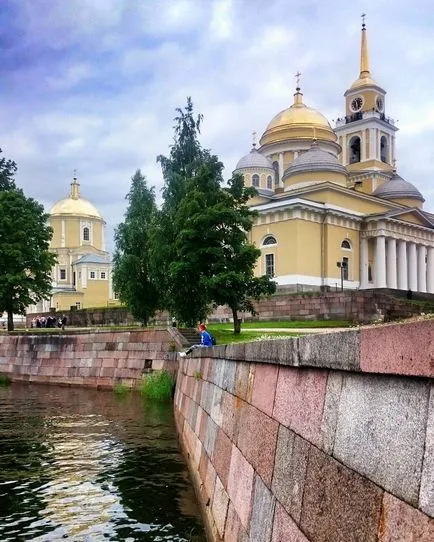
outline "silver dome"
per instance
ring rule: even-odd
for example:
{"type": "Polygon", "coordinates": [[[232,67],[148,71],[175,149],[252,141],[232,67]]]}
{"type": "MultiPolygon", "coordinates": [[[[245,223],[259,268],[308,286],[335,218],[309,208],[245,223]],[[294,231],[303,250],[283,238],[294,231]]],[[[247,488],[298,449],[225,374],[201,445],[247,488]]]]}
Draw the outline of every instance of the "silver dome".
{"type": "Polygon", "coordinates": [[[395,172],[389,181],[386,182],[377,188],[373,193],[373,195],[386,199],[395,199],[408,198],[417,199],[421,201],[425,201],[422,195],[414,185],[406,181],[395,172]]]}
{"type": "Polygon", "coordinates": [[[254,147],[253,147],[249,154],[246,155],[239,160],[235,169],[235,171],[240,169],[251,168],[264,168],[273,170],[273,166],[270,160],[264,156],[254,147]]]}
{"type": "Polygon", "coordinates": [[[320,148],[318,144],[314,142],[309,150],[305,152],[294,160],[285,171],[283,177],[284,179],[296,174],[299,173],[315,171],[330,171],[347,175],[347,170],[338,160],[334,155],[320,148]]]}

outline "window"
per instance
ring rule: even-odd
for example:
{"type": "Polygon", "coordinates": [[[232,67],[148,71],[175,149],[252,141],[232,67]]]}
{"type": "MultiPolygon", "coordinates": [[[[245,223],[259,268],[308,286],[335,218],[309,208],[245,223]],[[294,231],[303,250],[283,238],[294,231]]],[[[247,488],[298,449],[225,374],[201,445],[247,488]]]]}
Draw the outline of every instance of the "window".
{"type": "Polygon", "coordinates": [[[268,254],[266,255],[265,256],[265,274],[268,276],[273,277],[274,275],[274,254],[268,254]]]}
{"type": "Polygon", "coordinates": [[[371,264],[368,264],[368,282],[373,282],[372,269],[372,268],[371,264]]]}
{"type": "Polygon", "coordinates": [[[380,157],[382,162],[387,163],[388,163],[388,144],[386,136],[382,136],[380,142],[380,157]]]}
{"type": "Polygon", "coordinates": [[[356,136],[352,138],[351,139],[349,143],[349,154],[350,154],[349,158],[350,164],[360,162],[361,158],[361,146],[360,137],[356,136]]]}
{"type": "Polygon", "coordinates": [[[85,241],[89,241],[90,239],[90,234],[88,226],[83,229],[83,240],[85,241]]]}
{"type": "Polygon", "coordinates": [[[267,189],[273,189],[273,182],[272,177],[270,174],[267,178],[267,189]]]}
{"type": "Polygon", "coordinates": [[[100,274],[100,278],[103,279],[107,278],[106,277],[106,273],[105,272],[101,272],[100,274]]]}
{"type": "Polygon", "coordinates": [[[60,280],[66,280],[66,269],[60,269],[60,280]]]}
{"type": "Polygon", "coordinates": [[[343,275],[343,280],[349,280],[349,258],[345,257],[344,257],[342,261],[342,265],[343,269],[342,271],[343,275]]]}
{"type": "Polygon", "coordinates": [[[273,167],[275,174],[275,185],[278,185],[279,183],[279,163],[276,161],[273,162],[273,167]]]}
{"type": "Polygon", "coordinates": [[[95,273],[96,272],[92,271],[90,273],[90,279],[95,279],[95,273]]]}
{"type": "Polygon", "coordinates": [[[342,249],[351,250],[351,246],[350,241],[346,240],[342,241],[341,247],[342,249]]]}
{"type": "Polygon", "coordinates": [[[259,176],[258,174],[254,174],[252,177],[252,186],[257,187],[259,187],[259,183],[260,181],[259,176]]]}
{"type": "Polygon", "coordinates": [[[264,240],[262,244],[264,246],[277,244],[276,238],[274,236],[270,235],[264,239],[264,240]]]}

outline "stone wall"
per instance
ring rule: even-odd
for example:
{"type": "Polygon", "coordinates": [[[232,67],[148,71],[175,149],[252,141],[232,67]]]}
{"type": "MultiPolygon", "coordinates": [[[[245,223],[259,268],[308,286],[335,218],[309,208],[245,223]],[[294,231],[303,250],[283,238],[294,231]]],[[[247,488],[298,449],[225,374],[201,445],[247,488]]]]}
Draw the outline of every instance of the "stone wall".
{"type": "Polygon", "coordinates": [[[177,354],[171,350],[183,347],[185,340],[176,330],[169,328],[127,332],[117,332],[50,334],[45,333],[30,335],[0,335],[0,375],[8,376],[12,381],[40,382],[67,385],[80,385],[101,388],[111,388],[116,384],[124,384],[133,387],[141,378],[143,373],[152,369],[157,370],[166,369],[175,373],[177,366],[177,354]]]}
{"type": "Polygon", "coordinates": [[[187,456],[212,539],[235,542],[433,542],[434,535],[434,320],[379,326],[306,337],[223,346],[194,351],[192,358],[181,359],[175,396],[175,415],[181,441],[187,456]]]}

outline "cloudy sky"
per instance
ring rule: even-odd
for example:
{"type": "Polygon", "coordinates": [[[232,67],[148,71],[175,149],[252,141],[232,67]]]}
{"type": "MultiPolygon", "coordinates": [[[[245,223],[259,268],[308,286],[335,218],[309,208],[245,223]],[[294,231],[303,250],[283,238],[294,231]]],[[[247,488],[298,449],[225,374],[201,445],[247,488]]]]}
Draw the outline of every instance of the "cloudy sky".
{"type": "Polygon", "coordinates": [[[47,209],[58,199],[67,196],[74,168],[78,171],[82,194],[97,206],[107,221],[109,244],[111,250],[113,229],[122,219],[130,178],[139,167],[146,174],[149,184],[161,189],[162,177],[155,156],[167,153],[172,139],[174,110],[192,96],[196,110],[204,115],[202,143],[221,157],[228,177],[239,158],[250,150],[252,130],[261,134],[275,113],[291,105],[295,73],[300,69],[305,103],[320,110],[331,121],[343,113],[344,92],[358,75],[361,12],[366,12],[372,75],[387,92],[386,113],[398,121],[397,150],[399,174],[419,187],[426,199],[425,208],[434,213],[434,13],[430,0],[369,0],[348,2],[335,0],[0,0],[0,144],[5,156],[19,163],[18,183],[31,196],[43,202],[47,209]]]}

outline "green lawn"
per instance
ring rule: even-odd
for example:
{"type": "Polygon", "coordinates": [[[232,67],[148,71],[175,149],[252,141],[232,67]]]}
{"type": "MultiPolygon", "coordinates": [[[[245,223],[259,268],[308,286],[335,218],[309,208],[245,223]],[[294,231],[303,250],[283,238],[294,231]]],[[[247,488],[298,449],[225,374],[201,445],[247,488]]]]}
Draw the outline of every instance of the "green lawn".
{"type": "Polygon", "coordinates": [[[284,338],[301,336],[301,334],[288,331],[273,332],[256,331],[252,329],[243,330],[243,326],[239,335],[235,335],[232,328],[224,329],[218,329],[211,325],[207,328],[215,339],[216,339],[217,345],[237,343],[240,342],[246,342],[256,340],[261,338],[265,339],[276,338],[284,338]]]}
{"type": "MultiPolygon", "coordinates": [[[[273,328],[298,329],[321,328],[349,327],[352,325],[350,321],[346,320],[322,320],[300,321],[289,321],[286,320],[282,321],[262,321],[246,322],[241,324],[241,329],[266,329],[273,328]]],[[[233,329],[233,323],[210,323],[208,327],[212,329],[220,330],[233,329]]]]}

